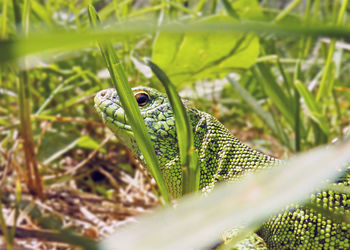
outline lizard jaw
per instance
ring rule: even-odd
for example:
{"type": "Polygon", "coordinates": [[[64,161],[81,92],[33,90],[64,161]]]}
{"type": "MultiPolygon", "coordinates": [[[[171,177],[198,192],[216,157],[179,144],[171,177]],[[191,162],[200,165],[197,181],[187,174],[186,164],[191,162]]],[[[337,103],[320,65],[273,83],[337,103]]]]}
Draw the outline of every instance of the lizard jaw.
{"type": "Polygon", "coordinates": [[[116,132],[121,129],[124,130],[123,132],[133,136],[133,133],[131,127],[128,123],[127,118],[121,105],[117,97],[115,89],[107,89],[101,91],[97,93],[94,99],[95,104],[95,108],[100,115],[107,126],[111,129],[116,132]]]}

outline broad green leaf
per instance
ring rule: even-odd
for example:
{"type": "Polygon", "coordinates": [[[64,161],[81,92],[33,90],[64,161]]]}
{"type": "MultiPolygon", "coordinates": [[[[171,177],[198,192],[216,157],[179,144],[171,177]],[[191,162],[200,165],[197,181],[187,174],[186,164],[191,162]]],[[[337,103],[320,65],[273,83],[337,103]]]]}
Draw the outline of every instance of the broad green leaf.
{"type": "MultiPolygon", "coordinates": [[[[164,70],[172,80],[175,85],[180,86],[186,83],[201,79],[213,77],[223,77],[228,73],[238,69],[245,69],[254,64],[259,52],[259,42],[257,36],[249,33],[245,34],[236,32],[226,33],[215,32],[207,33],[192,32],[176,34],[170,34],[166,32],[161,32],[154,43],[152,55],[152,60],[164,70]]],[[[224,22],[233,23],[238,22],[231,18],[226,16],[214,16],[195,22],[195,24],[205,25],[217,22],[224,22]]]]}
{"type": "Polygon", "coordinates": [[[139,219],[139,223],[127,226],[100,244],[101,249],[113,249],[116,245],[123,249],[133,250],[144,249],[160,249],[164,250],[177,249],[206,249],[220,241],[222,233],[226,230],[239,225],[245,225],[247,230],[254,230],[272,215],[277,213],[287,205],[293,203],[307,201],[311,193],[325,184],[326,180],[332,181],[341,174],[340,170],[345,170],[350,160],[350,141],[334,146],[329,145],[315,149],[291,159],[284,165],[248,176],[237,182],[218,186],[210,193],[204,197],[197,194],[188,196],[181,200],[176,208],[164,208],[151,215],[139,219]]]}

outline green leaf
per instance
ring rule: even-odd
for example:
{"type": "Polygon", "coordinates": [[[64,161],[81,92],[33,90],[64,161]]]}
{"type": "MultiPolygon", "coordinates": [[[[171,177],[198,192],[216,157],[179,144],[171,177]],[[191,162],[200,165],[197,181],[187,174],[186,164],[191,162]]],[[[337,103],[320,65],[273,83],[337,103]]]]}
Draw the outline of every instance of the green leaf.
{"type": "Polygon", "coordinates": [[[206,249],[220,241],[222,233],[226,230],[238,226],[245,225],[244,230],[254,230],[272,215],[277,213],[287,205],[307,201],[311,193],[325,184],[326,180],[332,181],[340,175],[339,169],[346,169],[345,164],[350,161],[350,141],[334,146],[325,146],[300,155],[288,161],[285,165],[268,170],[259,172],[241,179],[240,181],[219,186],[206,196],[190,195],[181,200],[176,208],[164,208],[151,215],[139,219],[139,223],[126,226],[123,230],[103,241],[99,246],[103,249],[111,249],[117,245],[129,250],[148,249],[206,249]],[[163,229],[166,224],[166,230],[163,229]]]}
{"type": "MultiPolygon", "coordinates": [[[[100,144],[94,140],[94,139],[89,136],[83,136],[81,137],[80,137],[77,143],[77,146],[83,148],[87,149],[91,149],[93,150],[99,147],[100,144]]],[[[106,152],[104,148],[102,148],[98,151],[105,153],[106,152]]]]}
{"type": "MultiPolygon", "coordinates": [[[[228,73],[238,69],[246,69],[253,65],[259,53],[259,42],[257,36],[253,34],[246,34],[235,32],[225,33],[213,32],[209,35],[204,33],[195,32],[178,34],[171,34],[167,32],[161,32],[154,43],[152,55],[152,60],[166,72],[176,86],[180,86],[196,80],[213,77],[223,77],[228,73]]],[[[193,23],[203,25],[219,22],[235,23],[236,21],[229,17],[225,16],[214,16],[193,23]]]]}
{"type": "Polygon", "coordinates": [[[183,171],[183,194],[187,194],[193,192],[199,191],[200,173],[200,169],[198,153],[195,149],[194,144],[194,136],[193,131],[188,114],[177,92],[175,86],[171,82],[165,73],[155,64],[148,60],[148,64],[151,68],[154,73],[162,83],[166,91],[171,106],[174,113],[177,137],[178,141],[179,149],[180,160],[183,171]]]}

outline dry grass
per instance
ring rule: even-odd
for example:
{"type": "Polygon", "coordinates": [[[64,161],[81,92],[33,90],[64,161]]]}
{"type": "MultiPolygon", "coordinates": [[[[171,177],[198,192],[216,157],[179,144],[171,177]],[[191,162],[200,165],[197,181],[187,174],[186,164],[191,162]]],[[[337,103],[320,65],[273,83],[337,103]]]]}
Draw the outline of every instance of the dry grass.
{"type": "MultiPolygon", "coordinates": [[[[155,186],[154,182],[143,168],[121,144],[107,143],[108,153],[98,153],[83,166],[77,170],[70,180],[45,186],[45,200],[35,199],[28,191],[27,187],[22,184],[22,192],[19,215],[17,219],[17,229],[15,241],[15,246],[33,249],[68,249],[72,247],[65,243],[52,241],[51,236],[45,232],[53,233],[58,231],[51,228],[70,229],[85,237],[99,241],[114,232],[123,225],[135,221],[137,215],[144,213],[158,205],[158,201],[152,190],[155,186]],[[130,163],[135,168],[132,175],[115,166],[119,163],[130,163]],[[103,187],[107,190],[113,190],[108,198],[98,192],[96,186],[103,187]]],[[[15,181],[18,175],[13,169],[8,169],[5,184],[1,187],[2,193],[3,213],[8,225],[12,224],[15,214],[15,197],[16,189],[15,181]]],[[[44,175],[43,179],[47,182],[77,166],[79,162],[78,158],[84,159],[87,152],[80,150],[73,150],[70,154],[65,156],[61,162],[62,170],[54,175],[44,175]]],[[[6,162],[2,161],[0,165],[2,176],[5,172],[6,162]]],[[[13,161],[18,159],[15,153],[13,161]]]]}

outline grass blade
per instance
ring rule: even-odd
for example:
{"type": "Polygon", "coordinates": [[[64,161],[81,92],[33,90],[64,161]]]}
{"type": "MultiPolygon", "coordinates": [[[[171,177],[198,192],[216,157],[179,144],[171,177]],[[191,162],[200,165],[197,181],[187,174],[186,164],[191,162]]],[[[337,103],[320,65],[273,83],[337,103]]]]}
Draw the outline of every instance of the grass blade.
{"type": "Polygon", "coordinates": [[[7,27],[7,17],[8,1],[10,0],[3,0],[2,9],[1,27],[0,30],[0,38],[2,39],[6,39],[7,37],[7,32],[8,34],[7,27]]]}
{"type": "Polygon", "coordinates": [[[167,76],[164,71],[151,61],[146,62],[148,63],[154,73],[158,78],[165,88],[167,95],[174,113],[177,137],[178,141],[179,148],[180,160],[183,172],[183,195],[188,193],[195,192],[199,190],[200,171],[198,159],[198,154],[194,146],[194,137],[192,127],[190,123],[189,117],[183,104],[177,92],[175,87],[167,76]]]}
{"type": "Polygon", "coordinates": [[[323,132],[327,135],[329,135],[329,130],[328,123],[325,116],[322,113],[321,108],[315,99],[315,98],[311,92],[306,88],[306,86],[299,81],[296,81],[295,86],[297,90],[303,99],[304,99],[306,107],[307,107],[310,113],[310,117],[319,125],[323,132]]]}
{"type": "Polygon", "coordinates": [[[239,20],[240,19],[239,16],[236,11],[235,11],[231,5],[231,3],[227,0],[221,0],[222,3],[228,15],[235,19],[239,20]]]}
{"type": "MultiPolygon", "coordinates": [[[[31,108],[31,88],[29,83],[28,72],[26,71],[21,71],[18,76],[19,86],[20,119],[21,123],[21,131],[23,138],[23,146],[27,171],[26,176],[26,182],[28,187],[31,192],[37,196],[42,199],[44,198],[43,190],[43,186],[41,176],[39,172],[37,163],[36,158],[32,127],[31,118],[32,109],[31,108]]],[[[15,15],[17,23],[21,23],[21,26],[18,26],[18,31],[22,32],[27,36],[29,29],[30,1],[31,0],[25,0],[23,6],[23,10],[22,15],[18,15],[19,13],[15,15]]],[[[14,10],[19,11],[20,9],[18,2],[14,1],[14,10]]]]}
{"type": "Polygon", "coordinates": [[[285,145],[291,148],[290,142],[288,139],[288,137],[282,129],[277,127],[278,125],[274,120],[272,114],[264,110],[255,98],[238,83],[233,79],[231,77],[227,77],[228,80],[231,84],[234,89],[238,92],[241,97],[252,109],[265,123],[271,130],[283,143],[285,145]]]}
{"type": "MultiPolygon", "coordinates": [[[[295,151],[300,153],[301,149],[301,116],[302,112],[300,106],[300,96],[298,92],[294,90],[294,96],[292,100],[294,100],[294,102],[292,102],[292,106],[294,113],[295,127],[294,125],[295,143],[295,151]]],[[[302,74],[301,73],[301,63],[299,59],[296,64],[294,75],[294,82],[298,81],[302,74]]]]}
{"type": "MultiPolygon", "coordinates": [[[[113,84],[117,91],[121,102],[131,126],[138,146],[143,155],[149,169],[157,183],[161,194],[166,204],[170,204],[170,197],[161,172],[157,158],[153,149],[153,145],[149,136],[144,122],[132,91],[127,80],[127,78],[123,68],[110,42],[106,41],[99,44],[102,53],[108,68],[113,84]]],[[[92,26],[96,27],[99,22],[99,18],[93,6],[89,4],[89,14],[92,26]]]]}
{"type": "Polygon", "coordinates": [[[278,22],[280,21],[291,13],[291,11],[301,3],[301,0],[295,0],[291,2],[284,10],[280,12],[278,16],[274,19],[274,22],[278,22]]]}
{"type": "Polygon", "coordinates": [[[54,29],[48,30],[44,33],[31,34],[29,37],[19,37],[14,40],[12,39],[0,40],[0,63],[12,61],[26,55],[53,49],[65,49],[82,48],[91,46],[91,42],[98,40],[101,41],[107,41],[113,39],[125,40],[128,35],[145,34],[160,31],[175,33],[196,32],[206,33],[217,32],[223,33],[232,32],[253,32],[257,34],[274,34],[286,37],[292,36],[297,37],[305,35],[312,37],[324,37],[350,39],[350,30],[349,25],[334,25],[328,26],[320,24],[316,24],[305,26],[293,23],[274,24],[269,22],[255,21],[233,22],[224,21],[208,23],[201,23],[185,24],[178,21],[175,23],[165,23],[159,26],[152,20],[145,20],[141,21],[126,21],[121,24],[114,21],[109,23],[109,30],[100,29],[79,31],[65,31],[54,29]]]}
{"type": "MultiPolygon", "coordinates": [[[[332,38],[331,43],[328,52],[326,63],[323,73],[322,78],[320,83],[320,87],[315,100],[319,101],[322,99],[321,98],[331,93],[333,87],[334,79],[334,70],[333,55],[334,52],[336,40],[332,38]]],[[[340,25],[342,21],[345,14],[348,2],[348,0],[343,0],[342,3],[339,13],[339,15],[336,21],[336,25],[340,25]]]]}
{"type": "Polygon", "coordinates": [[[294,128],[295,124],[294,116],[293,115],[291,106],[291,102],[290,100],[283,91],[281,87],[278,85],[269,68],[260,62],[255,69],[254,72],[260,77],[258,78],[262,80],[261,82],[267,95],[268,95],[273,103],[274,103],[281,113],[286,119],[290,125],[294,128]]]}

